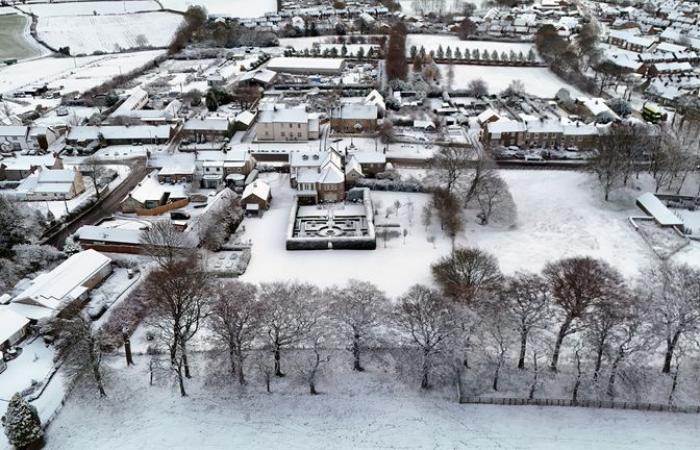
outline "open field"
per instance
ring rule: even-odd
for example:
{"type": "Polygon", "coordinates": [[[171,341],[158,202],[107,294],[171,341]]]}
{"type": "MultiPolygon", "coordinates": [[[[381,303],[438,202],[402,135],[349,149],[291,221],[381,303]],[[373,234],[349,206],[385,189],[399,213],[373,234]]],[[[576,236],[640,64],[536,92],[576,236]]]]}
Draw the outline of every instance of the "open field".
{"type": "Polygon", "coordinates": [[[115,52],[143,46],[158,47],[166,47],[171,41],[174,34],[183,19],[180,15],[167,12],[148,12],[150,13],[105,15],[99,16],[51,16],[40,18],[38,28],[38,35],[49,44],[55,47],[69,47],[71,54],[91,54],[98,51],[103,52],[115,52]]]}
{"type": "MultiPolygon", "coordinates": [[[[514,227],[480,226],[472,219],[467,221],[465,232],[457,240],[459,245],[476,246],[492,252],[498,259],[503,271],[509,274],[519,270],[539,271],[547,262],[563,257],[589,255],[607,260],[629,278],[658,259],[628,223],[628,216],[640,214],[631,198],[607,204],[599,197],[594,179],[590,175],[576,172],[541,171],[502,171],[502,176],[508,184],[517,207],[518,217],[514,227]]],[[[261,218],[245,219],[243,240],[251,240],[253,244],[251,263],[243,278],[248,281],[257,282],[278,279],[297,279],[324,285],[341,284],[351,277],[374,282],[393,296],[402,294],[409,285],[415,283],[431,283],[430,264],[450,251],[450,242],[440,230],[435,217],[427,232],[420,223],[420,213],[430,196],[423,194],[372,192],[373,201],[381,203],[379,223],[398,223],[409,232],[404,245],[402,238],[390,239],[385,246],[379,238],[376,251],[285,251],[285,232],[292,195],[286,175],[271,181],[273,199],[271,209],[261,218]],[[384,211],[397,200],[401,202],[398,217],[392,213],[387,219],[384,211]],[[413,226],[409,222],[410,210],[409,203],[413,203],[413,226]],[[437,237],[434,247],[428,240],[429,235],[437,237]]],[[[678,257],[691,262],[700,245],[695,241],[678,257]]]]}
{"type": "Polygon", "coordinates": [[[81,15],[87,16],[113,14],[121,14],[134,12],[153,11],[161,9],[157,2],[153,0],[131,0],[127,1],[87,1],[64,3],[53,3],[31,4],[23,5],[19,8],[28,13],[32,13],[42,18],[47,17],[81,15]]]}
{"type": "MultiPolygon", "coordinates": [[[[513,80],[519,80],[523,82],[525,91],[529,94],[545,98],[553,98],[559,89],[564,88],[568,90],[572,96],[581,96],[581,92],[558,77],[547,68],[537,67],[512,67],[465,65],[454,65],[454,78],[453,89],[465,89],[471,80],[482,79],[486,82],[490,94],[496,94],[506,89],[513,80]]],[[[447,65],[441,64],[439,66],[443,79],[443,83],[446,83],[447,65]]]]}
{"type": "Polygon", "coordinates": [[[0,60],[11,59],[23,59],[38,56],[42,54],[39,44],[34,44],[28,41],[30,38],[28,33],[29,19],[23,15],[17,14],[0,15],[0,60]]]}
{"type": "Polygon", "coordinates": [[[203,6],[210,15],[217,16],[228,17],[251,18],[264,16],[266,12],[276,12],[277,8],[276,0],[259,0],[255,1],[243,0],[161,0],[161,4],[167,9],[184,11],[190,6],[203,6]]]}
{"type": "Polygon", "coordinates": [[[194,378],[187,382],[190,396],[180,398],[174,386],[164,380],[149,388],[147,359],[137,356],[135,367],[124,369],[122,357],[109,359],[112,366],[107,399],[97,400],[94,390],[87,386],[76,390],[47,432],[47,449],[73,450],[119,448],[184,449],[219,449],[224,448],[310,450],[315,449],[457,449],[585,450],[592,449],[609,450],[696,449],[700,444],[698,415],[573,408],[555,408],[458,405],[443,392],[418,393],[414,387],[375,371],[324,376],[319,382],[320,396],[311,396],[290,376],[282,380],[273,379],[273,394],[265,394],[260,380],[253,378],[245,390],[240,391],[223,380],[209,377],[209,371],[195,369],[194,378]]]}

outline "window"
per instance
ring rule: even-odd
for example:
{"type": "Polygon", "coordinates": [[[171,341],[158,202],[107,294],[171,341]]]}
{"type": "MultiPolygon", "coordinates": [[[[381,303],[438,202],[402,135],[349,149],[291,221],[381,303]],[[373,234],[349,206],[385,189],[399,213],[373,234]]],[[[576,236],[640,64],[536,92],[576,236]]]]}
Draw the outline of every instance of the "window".
{"type": "Polygon", "coordinates": [[[301,124],[299,124],[301,123],[297,124],[297,128],[301,129],[299,128],[301,128],[301,124]]]}
{"type": "Polygon", "coordinates": [[[302,133],[300,132],[298,132],[298,137],[301,138],[302,137],[302,133]]]}

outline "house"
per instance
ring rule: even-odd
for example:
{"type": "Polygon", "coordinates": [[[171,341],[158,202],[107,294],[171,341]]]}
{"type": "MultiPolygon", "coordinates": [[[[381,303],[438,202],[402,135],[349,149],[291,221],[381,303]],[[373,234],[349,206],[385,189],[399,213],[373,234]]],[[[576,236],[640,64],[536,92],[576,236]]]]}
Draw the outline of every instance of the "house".
{"type": "Polygon", "coordinates": [[[139,254],[143,254],[143,247],[141,242],[145,227],[142,229],[131,227],[111,227],[96,225],[84,225],[78,229],[74,236],[75,239],[83,249],[91,249],[104,252],[116,253],[139,254]]]}
{"type": "Polygon", "coordinates": [[[88,298],[89,292],[112,273],[111,258],[91,249],[73,255],[51,271],[37,276],[28,287],[13,298],[12,307],[14,311],[32,320],[47,318],[71,316],[74,312],[74,307],[82,305],[88,298]]]}
{"type": "Polygon", "coordinates": [[[611,30],[607,38],[607,42],[617,47],[627,50],[639,53],[647,52],[656,43],[656,39],[651,37],[644,37],[638,34],[639,29],[627,29],[623,30],[611,30]]]}
{"type": "Polygon", "coordinates": [[[152,210],[158,208],[158,212],[164,212],[171,209],[175,209],[184,206],[188,204],[188,196],[186,192],[186,186],[182,184],[160,183],[157,177],[157,171],[153,171],[137,185],[122,202],[120,206],[122,212],[127,213],[143,213],[148,210],[152,210]],[[169,208],[159,208],[167,205],[169,208]]]}
{"type": "Polygon", "coordinates": [[[106,145],[163,144],[167,143],[174,135],[176,128],[169,125],[140,125],[132,126],[110,125],[102,126],[79,126],[71,128],[66,138],[66,144],[72,145],[84,146],[94,141],[100,141],[106,145]]]}
{"type": "Polygon", "coordinates": [[[251,86],[258,86],[264,88],[266,88],[273,84],[277,76],[277,72],[272,70],[264,69],[260,69],[242,73],[236,81],[240,84],[251,86]]]}
{"type": "Polygon", "coordinates": [[[3,126],[0,126],[0,150],[5,151],[21,151],[30,149],[29,127],[25,126],[20,126],[7,125],[3,126]]]}
{"type": "Polygon", "coordinates": [[[247,110],[243,111],[236,115],[234,122],[234,126],[235,130],[248,130],[251,126],[255,120],[257,116],[257,112],[254,112],[247,110]]]}
{"type": "Polygon", "coordinates": [[[494,122],[500,119],[502,117],[496,112],[492,108],[488,108],[477,116],[477,123],[481,126],[487,123],[494,122]]]}
{"type": "Polygon", "coordinates": [[[297,197],[300,204],[313,204],[321,202],[335,202],[343,200],[345,191],[345,175],[342,169],[342,158],[339,153],[332,149],[328,152],[310,153],[293,153],[290,168],[290,181],[297,190],[297,197]]]}
{"type": "Polygon", "coordinates": [[[510,146],[519,146],[523,144],[526,131],[526,127],[524,122],[502,118],[496,121],[486,123],[482,133],[482,141],[487,147],[510,146]]]}
{"type": "Polygon", "coordinates": [[[46,151],[62,134],[60,130],[50,127],[39,126],[37,127],[31,127],[29,133],[29,140],[30,144],[34,149],[46,151]]]}
{"type": "Polygon", "coordinates": [[[240,202],[247,214],[252,214],[259,215],[262,210],[268,209],[272,198],[270,185],[261,180],[257,180],[245,187],[240,202]]]}
{"type": "Polygon", "coordinates": [[[281,142],[287,142],[306,141],[319,138],[319,120],[307,113],[305,109],[301,108],[290,108],[274,106],[272,109],[261,110],[258,114],[258,119],[256,125],[256,138],[258,141],[281,142]]]}
{"type": "Polygon", "coordinates": [[[358,160],[354,156],[350,156],[346,161],[345,169],[345,173],[346,185],[349,187],[353,186],[359,179],[364,178],[364,172],[362,171],[362,167],[358,160]]]}
{"type": "Polygon", "coordinates": [[[377,127],[378,109],[375,104],[353,103],[344,103],[331,114],[331,127],[334,131],[342,133],[359,133],[374,132],[377,127]]]}
{"type": "Polygon", "coordinates": [[[133,112],[141,109],[146,106],[149,100],[149,96],[147,92],[141,88],[137,87],[131,91],[126,99],[114,111],[110,116],[112,117],[129,116],[133,112]]]}
{"type": "Polygon", "coordinates": [[[157,176],[159,183],[192,183],[193,181],[196,170],[195,164],[182,162],[182,163],[175,162],[160,169],[157,176]]]}
{"type": "Polygon", "coordinates": [[[366,176],[373,177],[377,174],[385,171],[387,161],[385,153],[370,151],[360,151],[351,153],[350,158],[355,160],[360,165],[362,173],[366,176]]]}
{"type": "Polygon", "coordinates": [[[14,157],[0,160],[0,181],[18,181],[23,179],[35,172],[38,168],[57,169],[63,169],[63,163],[62,159],[54,154],[49,154],[45,155],[21,155],[14,157]]]}
{"type": "Polygon", "coordinates": [[[340,75],[343,71],[345,67],[345,60],[341,58],[322,58],[300,57],[278,57],[268,60],[267,69],[272,71],[298,74],[340,75]]]}
{"type": "Polygon", "coordinates": [[[196,173],[200,180],[201,187],[206,188],[216,188],[222,184],[230,175],[237,174],[248,176],[255,167],[257,162],[254,157],[244,150],[228,150],[226,151],[203,151],[197,152],[195,160],[196,173]]]}
{"type": "Polygon", "coordinates": [[[229,136],[230,123],[227,119],[209,118],[203,119],[189,119],[184,125],[182,135],[184,139],[194,143],[202,143],[214,141],[222,141],[229,136]]]}
{"type": "Polygon", "coordinates": [[[27,334],[30,323],[29,319],[19,314],[7,307],[0,308],[0,352],[6,350],[22,341],[27,334]]]}
{"type": "Polygon", "coordinates": [[[619,119],[618,115],[608,107],[604,99],[598,98],[579,97],[575,101],[576,113],[586,121],[588,122],[593,121],[604,123],[619,119]]]}
{"type": "Polygon", "coordinates": [[[77,169],[43,169],[39,168],[35,173],[22,180],[11,195],[20,200],[35,201],[70,200],[85,191],[82,175],[77,169]]]}

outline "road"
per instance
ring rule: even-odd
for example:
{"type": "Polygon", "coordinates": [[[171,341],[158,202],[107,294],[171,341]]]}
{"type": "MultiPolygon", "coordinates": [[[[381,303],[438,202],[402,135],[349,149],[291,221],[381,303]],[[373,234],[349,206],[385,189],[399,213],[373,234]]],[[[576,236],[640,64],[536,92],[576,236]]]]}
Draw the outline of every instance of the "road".
{"type": "Polygon", "coordinates": [[[56,246],[58,248],[62,248],[67,237],[76,232],[81,226],[93,224],[102,219],[109,217],[113,214],[118,211],[122,199],[148,174],[149,170],[143,162],[139,160],[130,163],[131,172],[124,182],[104,197],[90,211],[74,220],[45,240],[44,243],[56,246]]]}

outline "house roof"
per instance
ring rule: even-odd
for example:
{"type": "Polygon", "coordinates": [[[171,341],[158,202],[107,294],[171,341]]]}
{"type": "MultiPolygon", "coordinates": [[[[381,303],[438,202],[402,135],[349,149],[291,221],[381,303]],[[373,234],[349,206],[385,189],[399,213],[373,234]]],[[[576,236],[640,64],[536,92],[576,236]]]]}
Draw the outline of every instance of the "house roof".
{"type": "Polygon", "coordinates": [[[22,137],[27,135],[28,131],[28,126],[14,126],[10,125],[8,126],[0,126],[0,136],[15,137],[22,137]]]}
{"type": "Polygon", "coordinates": [[[12,301],[27,304],[31,304],[53,310],[59,310],[64,302],[74,300],[84,293],[88,288],[83,285],[98,272],[111,263],[111,258],[91,249],[73,255],[50,272],[37,276],[29,287],[15,297],[12,301]]]}
{"type": "Polygon", "coordinates": [[[377,105],[373,104],[351,103],[345,103],[340,108],[340,118],[344,120],[377,120],[378,110],[377,105]]]}
{"type": "Polygon", "coordinates": [[[279,109],[263,110],[258,113],[258,123],[308,123],[308,114],[305,110],[300,108],[294,109],[279,109]]]}
{"type": "Polygon", "coordinates": [[[209,118],[205,119],[191,119],[186,122],[184,126],[184,130],[189,131],[221,131],[225,132],[228,131],[229,123],[227,119],[220,119],[209,118]]]}
{"type": "Polygon", "coordinates": [[[26,327],[29,323],[29,319],[21,315],[6,307],[0,309],[0,344],[2,344],[9,340],[12,336],[26,327]]]}
{"type": "Polygon", "coordinates": [[[79,240],[102,241],[111,243],[130,244],[139,245],[143,231],[138,229],[105,227],[89,225],[84,225],[78,229],[76,233],[79,240]]]}
{"type": "Polygon", "coordinates": [[[271,190],[270,186],[265,182],[261,180],[256,180],[256,181],[246,186],[242,194],[242,199],[245,199],[249,197],[254,196],[266,201],[269,199],[271,190]]]}
{"type": "Polygon", "coordinates": [[[306,72],[323,71],[335,71],[340,72],[344,65],[345,60],[341,58],[333,58],[277,57],[270,60],[267,65],[268,69],[278,72],[288,70],[293,70],[295,71],[302,70],[306,72]]]}
{"type": "Polygon", "coordinates": [[[75,181],[76,173],[75,171],[68,169],[46,169],[40,171],[38,175],[38,183],[66,183],[70,184],[75,181]]]}
{"type": "Polygon", "coordinates": [[[161,184],[156,177],[156,172],[154,171],[141,181],[137,187],[129,193],[130,197],[142,204],[148,201],[157,201],[161,199],[165,193],[169,193],[169,198],[187,198],[184,185],[180,184],[168,184],[170,183],[161,184]]]}
{"type": "Polygon", "coordinates": [[[386,156],[384,153],[371,151],[362,151],[358,152],[352,153],[352,157],[357,160],[361,164],[377,164],[386,163],[386,156]]]}

